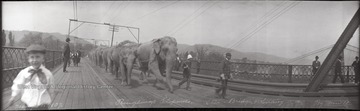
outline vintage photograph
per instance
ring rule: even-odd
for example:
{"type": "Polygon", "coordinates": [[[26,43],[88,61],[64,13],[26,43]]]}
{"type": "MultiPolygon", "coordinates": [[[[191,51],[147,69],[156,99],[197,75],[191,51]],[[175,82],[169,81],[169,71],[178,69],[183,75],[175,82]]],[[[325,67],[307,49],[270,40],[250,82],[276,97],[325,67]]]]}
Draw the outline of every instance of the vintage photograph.
{"type": "Polygon", "coordinates": [[[299,109],[336,109],[359,110],[359,49],[360,1],[291,1],[247,0],[243,1],[231,0],[226,1],[214,0],[207,0],[191,1],[187,0],[143,1],[75,1],[2,1],[2,71],[1,75],[2,87],[2,110],[54,110],[77,109],[111,109],[134,108],[253,108],[270,109],[274,108],[299,109]]]}

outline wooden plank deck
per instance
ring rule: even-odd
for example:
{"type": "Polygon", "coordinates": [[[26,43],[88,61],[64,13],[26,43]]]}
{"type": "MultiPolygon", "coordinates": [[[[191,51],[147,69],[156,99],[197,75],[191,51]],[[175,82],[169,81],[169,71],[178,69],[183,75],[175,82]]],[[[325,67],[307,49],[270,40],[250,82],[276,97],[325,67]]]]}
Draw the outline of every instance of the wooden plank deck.
{"type": "MultiPolygon", "coordinates": [[[[50,108],[51,109],[82,109],[105,108],[142,108],[185,107],[200,107],[205,108],[212,107],[227,108],[229,107],[234,108],[329,108],[352,109],[356,109],[358,104],[357,98],[338,97],[334,98],[326,97],[328,98],[294,97],[287,97],[253,94],[228,90],[227,93],[227,100],[216,98],[214,92],[215,87],[204,86],[196,84],[191,84],[192,90],[190,91],[184,89],[186,83],[179,89],[177,85],[180,81],[173,79],[172,81],[175,90],[173,94],[169,93],[166,89],[164,85],[158,84],[161,88],[159,89],[152,86],[152,82],[154,81],[154,76],[149,78],[149,83],[143,83],[138,77],[140,72],[136,70],[133,71],[132,82],[131,86],[124,86],[120,85],[120,80],[115,80],[115,75],[105,72],[104,68],[95,65],[87,59],[82,59],[82,60],[78,67],[72,66],[68,68],[69,73],[64,73],[60,70],[54,72],[55,82],[58,86],[57,93],[50,108]]],[[[12,110],[24,109],[22,101],[17,101],[14,106],[7,109],[12,110]]],[[[3,104],[7,102],[11,93],[9,90],[3,92],[3,104]]]]}

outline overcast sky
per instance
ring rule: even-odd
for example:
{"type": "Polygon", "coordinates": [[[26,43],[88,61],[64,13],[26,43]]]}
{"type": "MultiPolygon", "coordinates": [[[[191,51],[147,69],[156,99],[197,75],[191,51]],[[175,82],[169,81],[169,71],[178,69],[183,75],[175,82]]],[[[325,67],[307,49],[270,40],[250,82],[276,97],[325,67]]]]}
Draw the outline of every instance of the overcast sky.
{"type": "MultiPolygon", "coordinates": [[[[140,28],[140,42],[144,42],[167,35],[175,37],[178,43],[191,45],[196,44],[212,44],[224,47],[231,47],[234,49],[245,52],[259,52],[289,58],[293,58],[314,50],[334,44],[343,31],[358,8],[358,1],[322,1],[318,2],[306,1],[202,1],[100,1],[77,1],[77,16],[78,20],[106,23],[131,26],[140,28]],[[232,45],[241,40],[245,40],[237,45],[232,45]],[[250,38],[246,39],[242,39],[250,36],[250,38]]],[[[8,30],[25,30],[47,32],[58,32],[64,34],[68,32],[69,19],[74,17],[74,6],[72,1],[38,1],[34,2],[2,2],[2,11],[3,29],[8,30]]],[[[102,25],[97,25],[85,24],[71,34],[82,38],[111,39],[111,33],[108,26],[102,25]]],[[[115,33],[114,43],[126,40],[131,40],[135,41],[128,29],[120,28],[120,31],[115,33]]],[[[359,46],[358,39],[359,31],[358,29],[349,44],[359,46]]],[[[71,29],[75,29],[75,23],[72,23],[71,29]]],[[[130,30],[136,35],[138,30],[130,30]]]]}

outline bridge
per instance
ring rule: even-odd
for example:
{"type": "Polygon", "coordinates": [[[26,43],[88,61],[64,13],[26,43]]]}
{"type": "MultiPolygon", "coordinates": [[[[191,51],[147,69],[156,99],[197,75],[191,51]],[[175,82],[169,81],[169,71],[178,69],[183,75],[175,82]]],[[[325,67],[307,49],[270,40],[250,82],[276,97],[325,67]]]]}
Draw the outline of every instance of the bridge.
{"type": "MultiPolygon", "coordinates": [[[[120,85],[121,80],[115,80],[115,75],[105,71],[102,66],[98,66],[86,57],[83,57],[78,67],[72,65],[68,69],[69,73],[64,73],[60,70],[62,65],[61,51],[48,51],[46,54],[46,61],[44,65],[53,72],[55,79],[55,96],[51,105],[50,109],[76,109],[121,108],[159,108],[170,107],[191,108],[195,107],[204,108],[214,107],[221,108],[324,108],[347,109],[358,109],[358,91],[357,86],[353,83],[354,79],[354,73],[351,66],[343,66],[346,83],[342,84],[332,84],[330,83],[318,92],[303,92],[311,79],[311,66],[307,65],[266,64],[246,63],[240,63],[234,62],[232,66],[234,78],[229,81],[229,89],[226,100],[217,97],[214,90],[221,84],[216,81],[219,62],[209,61],[201,61],[200,74],[195,74],[197,66],[194,64],[192,68],[191,91],[185,90],[184,87],[180,88],[176,85],[182,77],[181,72],[177,71],[173,71],[172,83],[175,89],[174,93],[169,93],[164,85],[157,88],[152,85],[155,80],[155,76],[151,75],[146,82],[139,80],[140,71],[135,69],[131,78],[131,85],[127,86],[120,85]]],[[[4,65],[3,76],[3,104],[7,103],[11,93],[9,87],[19,71],[27,66],[24,52],[24,48],[4,47],[2,60],[4,65]]],[[[18,110],[24,108],[24,104],[17,98],[16,102],[13,106],[3,108],[3,110],[18,110]]],[[[332,77],[331,70],[328,78],[332,77]]]]}

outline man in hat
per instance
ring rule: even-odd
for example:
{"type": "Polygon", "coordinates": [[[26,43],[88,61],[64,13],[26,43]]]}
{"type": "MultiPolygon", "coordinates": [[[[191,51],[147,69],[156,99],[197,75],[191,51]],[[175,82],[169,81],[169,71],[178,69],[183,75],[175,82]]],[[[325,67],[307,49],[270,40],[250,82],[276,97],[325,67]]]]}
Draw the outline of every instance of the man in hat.
{"type": "Polygon", "coordinates": [[[40,45],[30,45],[26,50],[26,52],[28,56],[28,61],[30,65],[30,66],[20,71],[16,77],[13,81],[13,84],[11,88],[12,91],[11,96],[9,100],[8,107],[14,104],[15,100],[14,99],[16,96],[21,95],[21,100],[25,105],[25,109],[27,110],[31,110],[48,109],[53,97],[54,97],[53,88],[52,90],[51,85],[54,85],[54,80],[53,75],[43,64],[45,60],[45,55],[46,51],[44,47],[40,45]]]}
{"type": "Polygon", "coordinates": [[[67,66],[70,59],[70,45],[69,44],[70,40],[68,37],[66,40],[66,44],[65,44],[63,53],[64,61],[63,68],[63,72],[67,72],[66,69],[67,66]]]}
{"type": "Polygon", "coordinates": [[[220,78],[221,84],[220,88],[216,89],[215,92],[218,96],[219,94],[219,92],[222,91],[222,94],[219,96],[224,99],[225,99],[227,87],[228,78],[229,79],[231,78],[230,71],[230,67],[231,63],[230,61],[231,57],[231,53],[226,53],[225,56],[225,60],[224,60],[221,62],[221,66],[222,72],[220,72],[220,78]]]}
{"type": "Polygon", "coordinates": [[[191,66],[191,62],[192,56],[189,54],[188,53],[187,60],[184,61],[183,68],[183,80],[178,84],[179,88],[180,88],[183,83],[187,82],[186,90],[191,90],[190,87],[190,82],[191,72],[190,70],[191,66]]]}
{"type": "Polygon", "coordinates": [[[315,74],[319,68],[321,64],[319,60],[318,62],[319,57],[317,56],[316,55],[315,60],[314,62],[313,60],[312,67],[313,71],[312,69],[313,75],[315,75],[315,74]]]}
{"type": "Polygon", "coordinates": [[[353,68],[354,68],[355,76],[355,83],[359,83],[359,78],[360,80],[359,75],[360,77],[359,72],[359,68],[360,70],[359,64],[360,66],[358,55],[357,57],[356,55],[355,60],[352,64],[353,68]]]}
{"type": "Polygon", "coordinates": [[[343,82],[344,84],[344,78],[342,74],[341,67],[341,62],[342,64],[341,58],[343,57],[339,56],[335,64],[335,74],[333,79],[333,83],[335,83],[338,76],[340,79],[342,84],[343,82]]]}

